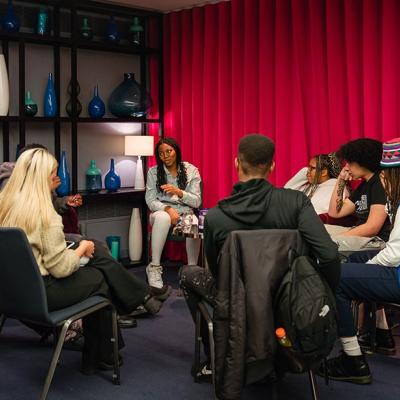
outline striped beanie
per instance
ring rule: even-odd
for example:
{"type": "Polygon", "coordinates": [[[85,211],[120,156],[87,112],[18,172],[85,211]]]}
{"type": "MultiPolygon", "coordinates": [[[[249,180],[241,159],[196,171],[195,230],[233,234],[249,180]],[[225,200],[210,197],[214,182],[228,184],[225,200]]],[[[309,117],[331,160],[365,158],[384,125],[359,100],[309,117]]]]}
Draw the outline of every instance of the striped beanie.
{"type": "Polygon", "coordinates": [[[383,144],[383,151],[382,158],[380,163],[381,167],[385,168],[396,167],[400,167],[400,137],[393,139],[384,143],[383,144]]]}

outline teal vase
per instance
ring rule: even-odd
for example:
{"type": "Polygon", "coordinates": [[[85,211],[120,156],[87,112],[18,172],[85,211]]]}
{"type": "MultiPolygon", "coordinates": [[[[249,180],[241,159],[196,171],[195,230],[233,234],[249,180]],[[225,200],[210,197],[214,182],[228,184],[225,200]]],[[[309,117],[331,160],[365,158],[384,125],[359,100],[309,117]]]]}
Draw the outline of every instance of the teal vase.
{"type": "Polygon", "coordinates": [[[118,190],[121,186],[121,182],[120,178],[116,172],[115,173],[114,159],[111,159],[110,169],[105,177],[105,188],[110,192],[114,192],[118,190]]]}
{"type": "Polygon", "coordinates": [[[25,99],[25,103],[24,107],[25,113],[26,116],[31,117],[35,116],[38,110],[37,104],[32,99],[30,90],[29,89],[26,93],[25,99]]]}
{"type": "Polygon", "coordinates": [[[89,192],[97,192],[101,190],[102,188],[102,184],[101,171],[96,165],[96,161],[91,159],[89,168],[86,171],[86,190],[89,192]]]}

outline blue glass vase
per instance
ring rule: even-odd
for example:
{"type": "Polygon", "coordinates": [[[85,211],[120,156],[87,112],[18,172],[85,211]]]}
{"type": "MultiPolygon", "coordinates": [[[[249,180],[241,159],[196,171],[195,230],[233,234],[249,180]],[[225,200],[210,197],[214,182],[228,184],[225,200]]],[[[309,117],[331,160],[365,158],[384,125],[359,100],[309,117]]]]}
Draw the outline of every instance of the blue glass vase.
{"type": "Polygon", "coordinates": [[[49,75],[46,89],[44,97],[44,116],[47,117],[55,117],[57,113],[57,102],[52,73],[49,73],[49,75]]]}
{"type": "Polygon", "coordinates": [[[135,79],[135,73],[124,73],[124,80],[111,94],[108,104],[109,109],[112,114],[118,117],[144,117],[153,104],[151,97],[145,88],[139,85],[135,79]]]}
{"type": "Polygon", "coordinates": [[[102,188],[101,170],[100,169],[96,167],[96,163],[95,160],[91,160],[89,168],[86,171],[86,190],[90,192],[97,192],[101,190],[102,188]]]}
{"type": "Polygon", "coordinates": [[[98,85],[96,85],[94,89],[94,95],[88,106],[88,113],[91,118],[101,118],[104,116],[105,112],[105,105],[101,98],[99,97],[98,90],[98,85]]]}
{"type": "Polygon", "coordinates": [[[70,192],[70,175],[68,169],[65,151],[62,151],[59,165],[57,173],[61,181],[61,182],[60,186],[56,189],[57,194],[61,197],[67,196],[70,192]]]}
{"type": "Polygon", "coordinates": [[[105,35],[107,41],[115,43],[118,43],[120,39],[120,36],[116,22],[113,16],[111,16],[107,24],[105,35]]]}
{"type": "Polygon", "coordinates": [[[105,178],[105,188],[110,192],[114,192],[118,190],[121,186],[121,182],[120,178],[116,172],[115,171],[114,163],[114,159],[111,159],[110,169],[106,175],[105,178]]]}
{"type": "Polygon", "coordinates": [[[12,0],[8,0],[7,10],[5,15],[2,20],[2,28],[7,32],[18,32],[20,27],[20,23],[18,17],[15,15],[12,3],[12,0]]]}

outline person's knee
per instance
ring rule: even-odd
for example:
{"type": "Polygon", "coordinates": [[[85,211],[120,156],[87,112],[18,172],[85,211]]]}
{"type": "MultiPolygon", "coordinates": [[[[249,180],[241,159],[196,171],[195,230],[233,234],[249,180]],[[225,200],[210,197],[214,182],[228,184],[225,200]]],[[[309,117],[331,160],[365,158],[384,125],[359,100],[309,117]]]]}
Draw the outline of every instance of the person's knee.
{"type": "Polygon", "coordinates": [[[164,211],[158,211],[153,214],[154,218],[154,223],[158,222],[159,223],[166,223],[170,224],[171,223],[171,219],[168,213],[164,211]]]}

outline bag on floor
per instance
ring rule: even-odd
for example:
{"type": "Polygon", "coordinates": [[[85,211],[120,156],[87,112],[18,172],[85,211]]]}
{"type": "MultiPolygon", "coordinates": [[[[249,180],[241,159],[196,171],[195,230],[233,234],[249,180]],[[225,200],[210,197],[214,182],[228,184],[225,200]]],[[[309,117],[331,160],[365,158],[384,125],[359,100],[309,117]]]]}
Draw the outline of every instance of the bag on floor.
{"type": "Polygon", "coordinates": [[[308,256],[299,256],[294,258],[292,253],[290,257],[294,260],[290,264],[290,268],[284,277],[275,298],[275,319],[276,327],[284,327],[287,337],[290,341],[291,347],[285,347],[278,345],[279,353],[284,356],[279,359],[284,361],[285,368],[296,373],[302,373],[318,365],[331,351],[337,337],[336,310],[335,298],[328,284],[318,271],[316,263],[308,256]]]}

